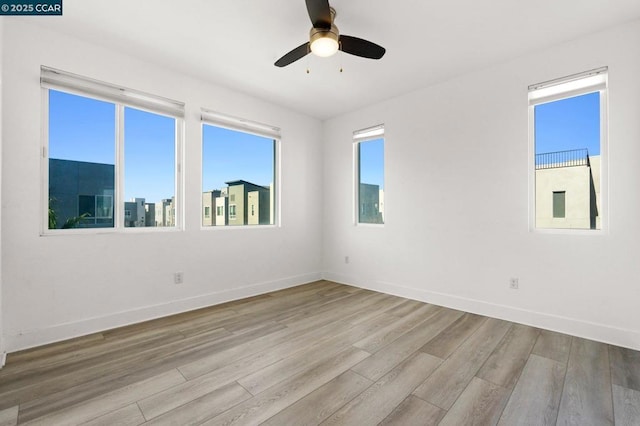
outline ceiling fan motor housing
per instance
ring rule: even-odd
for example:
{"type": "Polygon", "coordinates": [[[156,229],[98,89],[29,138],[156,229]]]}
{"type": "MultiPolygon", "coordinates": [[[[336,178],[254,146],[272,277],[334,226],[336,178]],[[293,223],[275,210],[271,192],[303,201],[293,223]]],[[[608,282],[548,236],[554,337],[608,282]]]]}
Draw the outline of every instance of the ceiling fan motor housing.
{"type": "Polygon", "coordinates": [[[331,24],[330,28],[324,28],[312,27],[309,34],[309,41],[311,50],[316,56],[327,57],[333,55],[339,48],[339,31],[337,27],[334,23],[336,12],[334,8],[330,6],[331,24]]]}
{"type": "Polygon", "coordinates": [[[331,20],[329,29],[324,26],[313,26],[310,31],[309,36],[310,50],[316,55],[322,57],[327,57],[332,55],[339,50],[339,31],[334,22],[337,13],[333,7],[329,7],[330,17],[331,20]]]}
{"type": "Polygon", "coordinates": [[[338,27],[332,24],[331,28],[329,29],[315,28],[311,28],[309,36],[312,44],[317,40],[323,38],[328,38],[338,42],[339,38],[339,32],[338,27]]]}

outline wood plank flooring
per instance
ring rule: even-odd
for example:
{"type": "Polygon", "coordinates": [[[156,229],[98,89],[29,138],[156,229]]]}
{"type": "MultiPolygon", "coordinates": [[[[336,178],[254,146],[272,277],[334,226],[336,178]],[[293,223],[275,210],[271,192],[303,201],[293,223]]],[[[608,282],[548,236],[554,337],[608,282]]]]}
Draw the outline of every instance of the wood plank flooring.
{"type": "Polygon", "coordinates": [[[640,425],[640,352],[535,328],[324,281],[313,283],[8,355],[7,365],[0,372],[0,426],[21,424],[38,425],[361,425],[640,425]]]}

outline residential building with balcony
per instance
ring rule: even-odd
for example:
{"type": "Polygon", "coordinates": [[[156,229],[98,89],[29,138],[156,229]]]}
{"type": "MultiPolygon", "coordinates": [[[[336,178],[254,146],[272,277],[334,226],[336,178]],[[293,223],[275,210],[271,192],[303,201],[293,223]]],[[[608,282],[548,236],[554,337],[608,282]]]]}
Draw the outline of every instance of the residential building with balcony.
{"type": "Polygon", "coordinates": [[[587,149],[570,150],[537,154],[535,161],[535,187],[536,201],[535,205],[536,223],[536,228],[596,229],[601,229],[600,220],[600,155],[590,156],[587,149]]]}

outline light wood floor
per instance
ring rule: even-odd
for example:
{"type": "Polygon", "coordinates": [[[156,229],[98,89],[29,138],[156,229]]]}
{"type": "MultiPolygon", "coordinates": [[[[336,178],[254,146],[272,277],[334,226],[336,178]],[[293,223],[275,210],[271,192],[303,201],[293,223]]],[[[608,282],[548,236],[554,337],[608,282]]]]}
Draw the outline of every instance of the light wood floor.
{"type": "Polygon", "coordinates": [[[19,424],[57,425],[62,424],[113,425],[165,424],[334,425],[468,425],[555,425],[640,425],[640,352],[320,280],[315,283],[9,355],[6,367],[0,371],[0,426],[19,424]]]}

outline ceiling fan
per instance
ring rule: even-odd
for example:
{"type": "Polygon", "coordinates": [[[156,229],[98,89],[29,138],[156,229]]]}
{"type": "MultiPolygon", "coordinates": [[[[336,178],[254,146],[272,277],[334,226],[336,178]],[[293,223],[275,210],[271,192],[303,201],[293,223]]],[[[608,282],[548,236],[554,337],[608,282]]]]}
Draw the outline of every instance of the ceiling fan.
{"type": "Polygon", "coordinates": [[[373,59],[381,59],[386,51],[383,47],[369,41],[355,37],[340,34],[334,23],[336,12],[334,8],[330,7],[328,0],[306,0],[307,10],[313,26],[310,31],[309,41],[295,48],[276,61],[274,65],[278,67],[283,67],[290,64],[312,52],[317,56],[326,57],[333,55],[339,50],[357,56],[373,59]]]}

